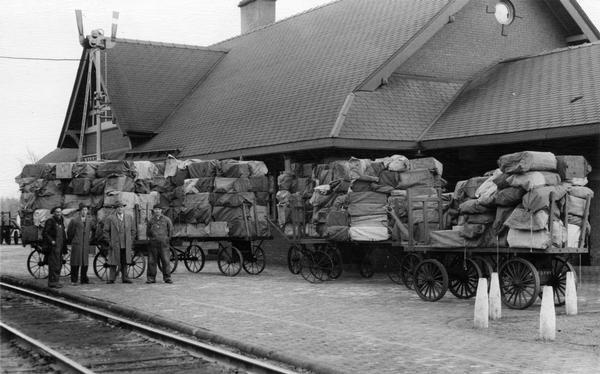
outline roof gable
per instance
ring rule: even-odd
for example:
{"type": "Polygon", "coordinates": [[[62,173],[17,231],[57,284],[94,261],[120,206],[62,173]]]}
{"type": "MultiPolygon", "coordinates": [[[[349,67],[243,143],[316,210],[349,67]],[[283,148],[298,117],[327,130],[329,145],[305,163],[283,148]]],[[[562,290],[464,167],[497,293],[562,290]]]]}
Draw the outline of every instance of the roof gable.
{"type": "Polygon", "coordinates": [[[347,95],[353,91],[402,47],[448,4],[448,0],[379,0],[375,1],[343,0],[326,5],[215,45],[230,51],[204,81],[165,123],[157,136],[138,149],[181,148],[182,156],[205,155],[214,153],[327,138],[347,95]]]}

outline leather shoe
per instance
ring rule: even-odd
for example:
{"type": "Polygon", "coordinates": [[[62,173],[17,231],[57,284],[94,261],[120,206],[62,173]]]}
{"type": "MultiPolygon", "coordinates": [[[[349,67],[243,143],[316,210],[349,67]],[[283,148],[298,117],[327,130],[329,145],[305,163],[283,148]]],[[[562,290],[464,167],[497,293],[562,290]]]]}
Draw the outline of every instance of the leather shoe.
{"type": "Polygon", "coordinates": [[[153,280],[152,280],[148,280],[144,283],[148,284],[152,284],[157,282],[153,280]]]}
{"type": "Polygon", "coordinates": [[[128,284],[132,283],[132,281],[128,279],[124,279],[123,278],[122,283],[128,284]]]}
{"type": "Polygon", "coordinates": [[[85,280],[81,281],[81,284],[94,284],[94,282],[93,282],[88,279],[89,280],[85,280]]]}
{"type": "Polygon", "coordinates": [[[112,280],[108,280],[107,283],[108,284],[113,284],[116,282],[112,280]]]}
{"type": "Polygon", "coordinates": [[[64,286],[61,284],[53,284],[48,286],[50,288],[61,288],[64,286]]]}
{"type": "Polygon", "coordinates": [[[167,279],[163,282],[171,284],[172,283],[173,283],[171,279],[167,279]]]}

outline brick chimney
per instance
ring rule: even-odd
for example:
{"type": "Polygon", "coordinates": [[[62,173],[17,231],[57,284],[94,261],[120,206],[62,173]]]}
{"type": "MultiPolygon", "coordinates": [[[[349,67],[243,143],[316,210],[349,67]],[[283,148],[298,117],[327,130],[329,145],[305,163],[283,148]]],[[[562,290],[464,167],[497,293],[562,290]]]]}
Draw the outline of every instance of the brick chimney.
{"type": "Polygon", "coordinates": [[[249,32],[253,30],[275,22],[275,0],[241,0],[238,5],[241,11],[241,30],[242,34],[249,32]]]}

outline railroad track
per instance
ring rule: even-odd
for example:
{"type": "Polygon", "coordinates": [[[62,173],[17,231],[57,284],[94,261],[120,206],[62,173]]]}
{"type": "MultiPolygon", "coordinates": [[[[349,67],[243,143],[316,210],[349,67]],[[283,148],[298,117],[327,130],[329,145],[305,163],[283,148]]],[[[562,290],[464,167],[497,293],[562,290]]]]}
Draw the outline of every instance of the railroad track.
{"type": "Polygon", "coordinates": [[[282,373],[290,374],[296,372],[259,359],[248,357],[232,351],[182,336],[134,321],[19,287],[0,282],[1,292],[2,338],[2,361],[0,365],[4,368],[17,367],[35,372],[119,373],[130,372],[159,373],[171,372],[184,373],[282,373]]]}

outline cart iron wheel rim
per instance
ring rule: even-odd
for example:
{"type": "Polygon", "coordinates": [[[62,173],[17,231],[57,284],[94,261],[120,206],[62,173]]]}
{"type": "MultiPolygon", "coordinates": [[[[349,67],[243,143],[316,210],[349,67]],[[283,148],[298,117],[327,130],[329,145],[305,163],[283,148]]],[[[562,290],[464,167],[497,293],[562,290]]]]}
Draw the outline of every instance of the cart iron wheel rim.
{"type": "Polygon", "coordinates": [[[264,269],[266,265],[266,261],[265,256],[263,249],[259,246],[252,246],[251,251],[249,254],[248,258],[244,257],[242,265],[244,270],[249,274],[253,275],[257,275],[261,273],[264,269]]]}
{"type": "Polygon", "coordinates": [[[203,268],[205,264],[205,255],[202,249],[199,245],[190,245],[186,250],[184,261],[184,264],[188,271],[195,273],[200,272],[203,268]]]}
{"type": "Polygon", "coordinates": [[[401,260],[398,256],[394,255],[388,255],[386,259],[386,271],[388,278],[392,281],[397,284],[403,284],[401,269],[402,264],[401,260]]]}
{"type": "Polygon", "coordinates": [[[330,256],[333,265],[331,273],[329,275],[329,279],[338,279],[342,275],[343,271],[343,261],[341,253],[338,247],[334,245],[331,245],[326,247],[326,253],[330,256]]]}
{"type": "Polygon", "coordinates": [[[60,274],[61,277],[66,277],[70,276],[71,273],[70,256],[71,255],[70,250],[67,253],[63,255],[61,259],[62,263],[60,274]]]}
{"type": "Polygon", "coordinates": [[[219,249],[217,256],[218,267],[221,273],[227,276],[236,276],[241,271],[242,267],[242,253],[233,245],[229,247],[223,247],[219,249]]]}
{"type": "Polygon", "coordinates": [[[414,273],[414,289],[421,299],[432,302],[436,301],[442,298],[448,289],[448,275],[445,268],[442,263],[434,259],[427,259],[420,262],[416,267],[414,273]]]}
{"type": "Polygon", "coordinates": [[[170,272],[171,274],[174,273],[178,265],[178,259],[177,250],[174,248],[170,246],[169,250],[170,256],[169,260],[170,264],[170,272]]]}
{"type": "Polygon", "coordinates": [[[302,266],[302,253],[297,245],[292,245],[289,249],[287,255],[287,263],[289,271],[293,274],[299,274],[301,270],[302,266]]]}
{"type": "Polygon", "coordinates": [[[127,273],[128,277],[133,278],[138,278],[143,275],[146,268],[146,263],[143,255],[135,254],[127,265],[127,273]]]}
{"type": "Polygon", "coordinates": [[[409,253],[409,254],[403,257],[401,264],[401,276],[403,284],[409,289],[413,289],[414,278],[413,274],[416,267],[421,261],[422,257],[418,254],[413,253],[409,253]]]}
{"type": "Polygon", "coordinates": [[[93,266],[94,272],[99,279],[104,280],[108,280],[108,270],[109,266],[107,262],[107,258],[103,255],[101,253],[97,253],[93,261],[93,266]]]}
{"type": "Polygon", "coordinates": [[[333,271],[333,262],[331,258],[325,251],[318,250],[313,253],[312,259],[313,257],[312,267],[311,265],[310,270],[316,278],[322,281],[327,280],[331,280],[330,275],[333,271]]]}
{"type": "Polygon", "coordinates": [[[42,251],[36,248],[29,254],[27,261],[27,267],[30,274],[36,279],[46,279],[48,276],[48,266],[46,260],[46,256],[42,252],[42,251]]]}
{"type": "Polygon", "coordinates": [[[311,283],[319,283],[323,280],[316,277],[311,269],[313,266],[314,259],[313,258],[313,254],[307,251],[303,251],[301,254],[300,265],[300,275],[307,281],[311,283]]]}
{"type": "MultiPolygon", "coordinates": [[[[546,284],[553,287],[554,302],[556,306],[561,306],[565,304],[566,284],[567,272],[573,272],[575,284],[577,284],[576,276],[577,277],[574,267],[565,259],[558,256],[552,257],[551,266],[551,271],[546,284]]],[[[542,296],[540,290],[539,297],[542,296]]]]}
{"type": "Polygon", "coordinates": [[[472,259],[465,259],[464,262],[462,256],[457,256],[457,260],[453,261],[449,268],[447,269],[449,274],[449,291],[455,296],[460,299],[468,299],[474,297],[476,294],[478,282],[482,276],[482,272],[476,262],[472,259]]]}
{"type": "Polygon", "coordinates": [[[505,305],[512,309],[524,309],[532,305],[537,298],[540,291],[540,281],[539,274],[534,265],[530,262],[522,258],[516,257],[503,262],[499,272],[500,287],[502,300],[505,305]]]}

